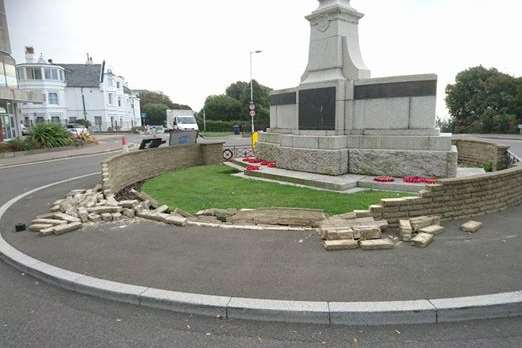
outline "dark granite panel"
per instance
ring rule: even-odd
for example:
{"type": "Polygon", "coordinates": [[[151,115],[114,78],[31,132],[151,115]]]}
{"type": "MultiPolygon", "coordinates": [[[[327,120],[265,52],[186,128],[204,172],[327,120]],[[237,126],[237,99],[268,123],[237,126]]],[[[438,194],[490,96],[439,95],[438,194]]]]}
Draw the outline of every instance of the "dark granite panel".
{"type": "Polygon", "coordinates": [[[390,83],[356,86],[355,89],[355,100],[368,99],[388,98],[405,97],[436,96],[437,87],[437,80],[430,80],[428,81],[420,81],[404,82],[390,83]]]}
{"type": "Polygon", "coordinates": [[[299,130],[335,130],[336,97],[336,87],[326,88],[299,90],[299,130]]]}

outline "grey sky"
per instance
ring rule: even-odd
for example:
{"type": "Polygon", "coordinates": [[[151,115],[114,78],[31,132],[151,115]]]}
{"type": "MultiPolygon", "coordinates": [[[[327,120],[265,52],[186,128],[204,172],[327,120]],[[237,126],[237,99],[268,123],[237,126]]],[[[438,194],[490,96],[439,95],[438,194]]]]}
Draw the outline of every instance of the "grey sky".
{"type": "MultiPolygon", "coordinates": [[[[126,77],[131,87],[165,91],[174,101],[188,104],[198,111],[207,95],[223,93],[226,86],[232,82],[249,78],[249,50],[261,48],[265,52],[255,57],[255,77],[262,83],[276,89],[296,86],[307,64],[309,26],[304,17],[317,7],[317,0],[201,0],[194,1],[162,0],[6,0],[11,39],[15,58],[20,62],[24,61],[23,47],[32,44],[38,53],[43,52],[46,58],[65,63],[83,63],[88,51],[97,63],[105,59],[113,71],[126,77]]],[[[463,0],[352,0],[352,6],[366,14],[360,25],[363,56],[374,77],[422,73],[435,73],[439,75],[439,116],[447,113],[444,107],[444,87],[452,82],[457,72],[465,68],[476,65],[494,66],[512,75],[522,75],[522,49],[520,45],[520,16],[522,5],[519,0],[463,0]]]]}

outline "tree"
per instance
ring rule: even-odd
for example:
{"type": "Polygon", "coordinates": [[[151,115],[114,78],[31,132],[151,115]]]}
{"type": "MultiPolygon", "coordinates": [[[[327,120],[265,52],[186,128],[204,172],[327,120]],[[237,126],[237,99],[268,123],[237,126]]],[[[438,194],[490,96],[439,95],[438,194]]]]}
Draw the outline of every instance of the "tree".
{"type": "Polygon", "coordinates": [[[165,104],[157,103],[159,104],[146,104],[141,111],[147,114],[145,121],[145,125],[165,125],[166,121],[166,111],[170,108],[165,104]]]}
{"type": "Polygon", "coordinates": [[[500,72],[496,69],[487,69],[479,65],[457,74],[455,85],[448,85],[446,91],[446,101],[456,132],[501,132],[512,123],[514,119],[519,119],[515,123],[522,119],[522,80],[500,72]]]}
{"type": "Polygon", "coordinates": [[[151,104],[157,104],[155,105],[161,104],[166,105],[168,109],[172,109],[191,110],[191,106],[180,104],[174,103],[170,98],[161,92],[157,92],[146,90],[140,90],[138,93],[140,100],[140,106],[141,110],[144,110],[146,105],[151,104]]]}
{"type": "MultiPolygon", "coordinates": [[[[250,124],[249,107],[251,95],[250,86],[250,82],[238,81],[228,86],[224,95],[219,95],[209,96],[206,100],[204,108],[206,114],[207,120],[224,121],[235,121],[241,125],[250,124]]],[[[256,115],[255,120],[256,128],[261,129],[266,129],[269,125],[270,96],[271,88],[262,85],[253,80],[254,99],[256,106],[256,115]]],[[[202,110],[197,114],[202,116],[202,110]]]]}

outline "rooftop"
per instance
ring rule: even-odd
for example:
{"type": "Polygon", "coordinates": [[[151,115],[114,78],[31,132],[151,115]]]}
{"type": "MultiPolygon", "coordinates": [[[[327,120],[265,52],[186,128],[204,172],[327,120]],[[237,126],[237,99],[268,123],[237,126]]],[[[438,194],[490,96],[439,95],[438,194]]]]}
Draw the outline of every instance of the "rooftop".
{"type": "Polygon", "coordinates": [[[55,64],[65,68],[67,87],[90,87],[95,88],[99,87],[102,68],[102,64],[55,64]]]}

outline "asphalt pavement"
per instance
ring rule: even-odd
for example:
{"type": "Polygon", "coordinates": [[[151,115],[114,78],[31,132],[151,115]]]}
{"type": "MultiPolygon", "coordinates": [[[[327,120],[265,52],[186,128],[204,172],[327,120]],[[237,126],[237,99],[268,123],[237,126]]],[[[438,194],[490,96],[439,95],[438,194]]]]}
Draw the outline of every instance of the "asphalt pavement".
{"type": "MultiPolygon", "coordinates": [[[[179,314],[121,304],[72,293],[44,284],[15,270],[0,262],[0,347],[37,347],[41,348],[80,347],[399,347],[520,347],[522,340],[522,318],[433,325],[370,327],[333,327],[240,321],[230,321],[179,314]]],[[[4,203],[13,197],[28,190],[63,179],[98,171],[100,162],[105,156],[82,158],[15,168],[0,168],[0,203],[4,203]]]]}

